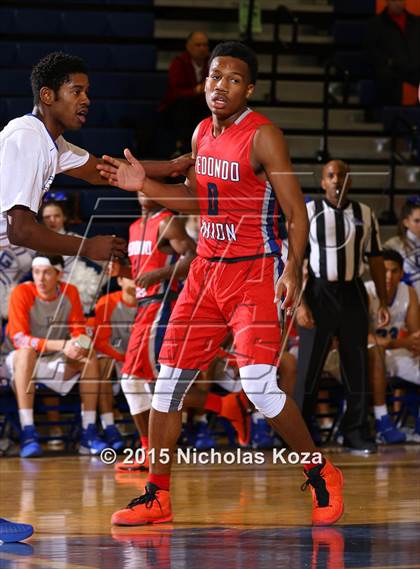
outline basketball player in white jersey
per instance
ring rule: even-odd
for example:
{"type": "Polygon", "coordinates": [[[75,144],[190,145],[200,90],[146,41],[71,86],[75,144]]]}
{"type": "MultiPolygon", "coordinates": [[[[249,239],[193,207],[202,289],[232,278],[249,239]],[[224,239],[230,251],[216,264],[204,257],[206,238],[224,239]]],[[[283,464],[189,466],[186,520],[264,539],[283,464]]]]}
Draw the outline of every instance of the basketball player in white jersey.
{"type": "MultiPolygon", "coordinates": [[[[85,64],[80,58],[60,52],[47,54],[32,70],[31,77],[34,105],[32,112],[10,121],[0,133],[0,248],[13,244],[52,254],[71,255],[81,255],[97,260],[109,260],[111,256],[123,257],[125,253],[126,245],[124,240],[115,236],[96,236],[82,241],[80,237],[56,233],[36,221],[43,195],[47,192],[56,174],[61,173],[84,180],[90,184],[105,185],[96,167],[101,161],[87,151],[67,142],[62,136],[65,130],[79,130],[86,122],[90,104],[89,94],[89,81],[85,64]]],[[[191,158],[181,157],[176,160],[164,162],[144,162],[146,170],[151,177],[177,175],[192,164],[191,158]]]]}
{"type": "MultiPolygon", "coordinates": [[[[379,302],[372,282],[365,283],[369,298],[370,327],[369,342],[369,374],[373,390],[374,408],[378,439],[386,443],[396,443],[405,441],[405,434],[396,428],[388,413],[385,396],[386,388],[386,377],[398,377],[420,386],[420,322],[419,303],[415,289],[401,281],[403,274],[403,258],[398,252],[385,248],[383,253],[386,272],[387,301],[390,314],[390,323],[386,326],[378,329],[378,312],[379,302]]],[[[420,436],[420,421],[417,417],[415,430],[420,436]]]]}

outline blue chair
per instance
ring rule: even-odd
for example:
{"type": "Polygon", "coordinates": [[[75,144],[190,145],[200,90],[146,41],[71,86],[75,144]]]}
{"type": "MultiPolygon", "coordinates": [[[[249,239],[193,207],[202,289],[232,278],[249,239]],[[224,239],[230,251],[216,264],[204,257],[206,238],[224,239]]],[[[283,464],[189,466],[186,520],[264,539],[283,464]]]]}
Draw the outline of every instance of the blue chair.
{"type": "Polygon", "coordinates": [[[9,34],[15,32],[15,26],[14,11],[9,8],[0,8],[0,34],[9,34]]]}
{"type": "Polygon", "coordinates": [[[151,71],[155,69],[156,65],[156,47],[153,45],[110,45],[111,58],[110,67],[123,71],[151,71]]]}
{"type": "Polygon", "coordinates": [[[107,116],[106,120],[108,126],[117,127],[135,128],[145,123],[152,124],[156,124],[157,118],[157,103],[154,101],[126,101],[115,100],[113,101],[107,101],[106,106],[107,116]]]}
{"type": "Polygon", "coordinates": [[[62,16],[64,33],[69,36],[106,37],[112,34],[108,21],[107,15],[105,12],[65,11],[62,16]]]}
{"type": "Polygon", "coordinates": [[[367,22],[355,20],[353,21],[348,20],[342,21],[338,20],[333,25],[332,32],[336,45],[341,46],[363,46],[367,32],[367,22]]]}
{"type": "Polygon", "coordinates": [[[146,38],[152,38],[154,33],[154,15],[151,13],[141,13],[131,12],[129,13],[113,12],[108,14],[108,19],[112,35],[119,37],[146,38]]]}
{"type": "Polygon", "coordinates": [[[0,70],[0,96],[13,96],[17,95],[22,96],[31,96],[31,91],[29,73],[28,71],[14,70],[0,70]]]}
{"type": "Polygon", "coordinates": [[[341,14],[373,15],[375,14],[376,8],[376,0],[334,0],[333,4],[335,12],[341,14]]]}
{"type": "Polygon", "coordinates": [[[62,31],[61,11],[57,11],[40,9],[17,9],[14,14],[15,28],[14,32],[21,34],[30,34],[43,36],[44,34],[53,35],[59,35],[62,31]]]}
{"type": "Polygon", "coordinates": [[[90,70],[103,69],[108,69],[110,65],[110,49],[108,45],[104,44],[90,44],[70,43],[66,43],[64,47],[64,51],[82,58],[90,70]]]}
{"type": "MultiPolygon", "coordinates": [[[[0,45],[0,67],[4,67],[9,68],[16,64],[17,56],[17,51],[16,44],[12,42],[2,42],[0,45]]],[[[0,20],[2,16],[3,10],[0,10],[0,20]]]]}
{"type": "Polygon", "coordinates": [[[124,147],[128,147],[132,148],[134,143],[132,130],[128,129],[104,129],[106,128],[88,129],[67,133],[66,139],[87,150],[96,156],[100,156],[105,153],[117,156],[122,156],[124,147]]]}
{"type": "Polygon", "coordinates": [[[28,97],[14,97],[3,100],[7,107],[8,120],[27,114],[31,112],[33,107],[33,99],[28,97]]]}
{"type": "Polygon", "coordinates": [[[17,61],[20,67],[31,67],[38,62],[41,58],[50,53],[56,51],[63,51],[63,47],[62,44],[56,43],[50,43],[20,42],[16,45],[17,55],[17,61]]]}

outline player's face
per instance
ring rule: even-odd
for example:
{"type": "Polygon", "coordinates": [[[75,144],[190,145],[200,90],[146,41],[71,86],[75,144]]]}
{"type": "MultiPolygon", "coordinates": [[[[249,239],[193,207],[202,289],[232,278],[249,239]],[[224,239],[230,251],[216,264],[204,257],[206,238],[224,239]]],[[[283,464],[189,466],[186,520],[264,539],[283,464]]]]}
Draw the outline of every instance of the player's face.
{"type": "Polygon", "coordinates": [[[393,294],[396,290],[401,279],[403,275],[403,272],[397,262],[389,260],[385,260],[384,263],[385,267],[386,281],[386,285],[387,291],[393,294]]]}
{"type": "Polygon", "coordinates": [[[239,59],[232,57],[225,56],[221,57],[217,57],[212,60],[205,87],[206,101],[209,108],[213,115],[222,120],[226,119],[244,109],[247,105],[248,99],[251,95],[254,89],[254,85],[250,83],[250,75],[247,63],[239,59]]]}
{"type": "Polygon", "coordinates": [[[42,216],[43,222],[46,227],[52,230],[57,232],[61,231],[64,227],[65,217],[61,208],[55,205],[49,205],[44,208],[42,216]]]}
{"type": "Polygon", "coordinates": [[[406,228],[407,229],[413,233],[417,238],[420,238],[420,207],[413,210],[410,215],[405,218],[403,223],[406,228]]]}
{"type": "Polygon", "coordinates": [[[124,293],[129,296],[132,297],[134,303],[136,299],[136,286],[134,280],[123,277],[118,278],[118,283],[124,293]]]}
{"type": "MultiPolygon", "coordinates": [[[[328,200],[335,205],[338,203],[343,186],[345,185],[345,190],[346,194],[350,186],[350,180],[346,181],[347,171],[344,165],[338,161],[332,161],[327,163],[323,170],[322,176],[321,185],[325,192],[328,200]]],[[[345,198],[344,194],[341,201],[345,198]]]]}
{"type": "Polygon", "coordinates": [[[60,272],[53,267],[47,265],[45,266],[39,266],[33,267],[32,272],[33,277],[34,281],[38,294],[42,297],[47,297],[51,296],[55,293],[57,284],[59,280],[60,272]]]}
{"type": "Polygon", "coordinates": [[[52,116],[66,130],[76,130],[80,128],[85,124],[90,102],[88,95],[89,87],[89,83],[87,75],[79,73],[70,75],[70,81],[61,85],[52,103],[50,108],[52,116]]]}

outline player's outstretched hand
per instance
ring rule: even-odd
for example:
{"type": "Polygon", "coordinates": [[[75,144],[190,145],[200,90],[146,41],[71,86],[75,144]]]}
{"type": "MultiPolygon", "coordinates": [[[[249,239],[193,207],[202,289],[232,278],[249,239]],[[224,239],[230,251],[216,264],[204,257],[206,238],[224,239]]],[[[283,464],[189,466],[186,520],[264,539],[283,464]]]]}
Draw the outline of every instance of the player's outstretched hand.
{"type": "Polygon", "coordinates": [[[127,147],[124,151],[124,155],[127,161],[128,162],[121,161],[107,155],[102,156],[103,162],[96,166],[103,178],[107,180],[110,185],[129,191],[138,191],[142,190],[146,176],[144,168],[141,164],[132,154],[127,147]]]}
{"type": "Polygon", "coordinates": [[[182,155],[170,161],[173,168],[170,177],[187,176],[189,169],[195,164],[195,160],[190,153],[182,155]]]}
{"type": "Polygon", "coordinates": [[[124,257],[127,249],[126,241],[124,239],[114,236],[103,236],[99,235],[85,240],[82,248],[81,255],[89,258],[93,260],[104,261],[108,261],[113,257],[124,257]]]}

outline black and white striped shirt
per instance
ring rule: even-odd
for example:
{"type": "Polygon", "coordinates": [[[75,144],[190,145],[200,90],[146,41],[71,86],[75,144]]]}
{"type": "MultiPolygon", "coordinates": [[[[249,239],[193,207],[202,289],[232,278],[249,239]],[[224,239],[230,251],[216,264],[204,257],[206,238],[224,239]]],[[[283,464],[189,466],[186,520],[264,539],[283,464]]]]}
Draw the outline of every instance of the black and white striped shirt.
{"type": "Polygon", "coordinates": [[[330,281],[349,281],[363,274],[365,258],[369,256],[380,256],[382,252],[378,224],[375,215],[370,207],[357,201],[348,201],[343,208],[338,209],[324,198],[306,203],[310,226],[308,250],[309,272],[312,276],[330,281]]]}

